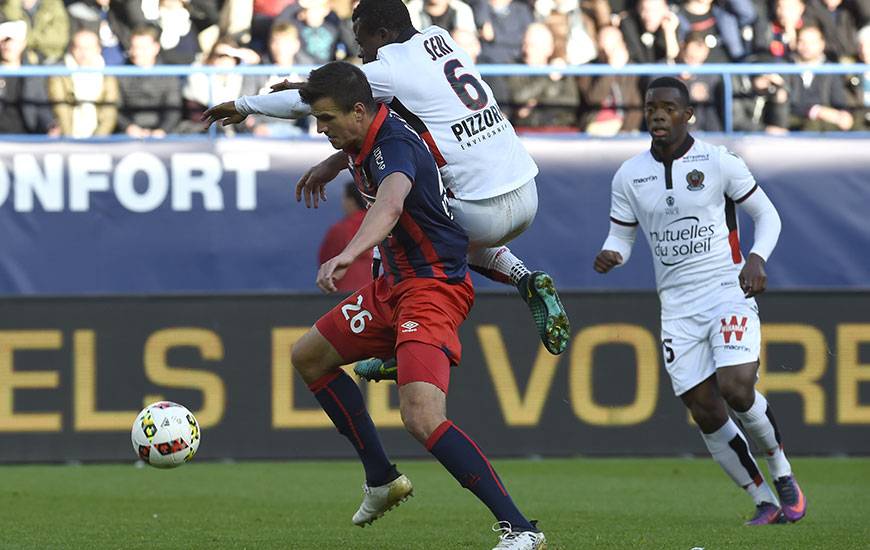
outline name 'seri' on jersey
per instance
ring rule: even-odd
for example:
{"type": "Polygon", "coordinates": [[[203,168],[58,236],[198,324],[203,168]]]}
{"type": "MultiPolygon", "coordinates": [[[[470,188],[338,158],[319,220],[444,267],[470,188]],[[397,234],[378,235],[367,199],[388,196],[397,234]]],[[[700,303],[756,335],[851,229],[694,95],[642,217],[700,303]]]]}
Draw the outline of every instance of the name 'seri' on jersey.
{"type": "Polygon", "coordinates": [[[735,205],[749,197],[757,187],[755,180],[742,159],[722,146],[712,145],[689,137],[672,162],[660,162],[651,150],[635,156],[623,163],[615,175],[612,184],[611,221],[623,225],[640,225],[647,238],[653,255],[657,287],[662,307],[662,319],[686,317],[705,311],[725,301],[746,301],[737,278],[744,263],[740,249],[735,205]]]}
{"type": "Polygon", "coordinates": [[[436,160],[445,185],[457,199],[478,200],[494,197],[517,189],[537,175],[537,166],[522,144],[509,121],[503,115],[488,84],[482,79],[470,57],[455,43],[446,30],[432,25],[403,42],[384,45],[378,51],[377,60],[362,66],[376,99],[388,103],[393,110],[403,117],[426,142],[436,160]]]}
{"type": "Polygon", "coordinates": [[[402,173],[411,181],[412,187],[404,202],[403,212],[391,233],[378,247],[381,255],[386,276],[392,285],[409,278],[435,278],[452,283],[464,280],[467,272],[466,258],[468,243],[467,235],[452,218],[447,203],[446,193],[433,158],[423,140],[396,114],[381,103],[359,153],[349,155],[349,164],[357,189],[369,203],[375,202],[379,185],[391,174],[402,173]]]}

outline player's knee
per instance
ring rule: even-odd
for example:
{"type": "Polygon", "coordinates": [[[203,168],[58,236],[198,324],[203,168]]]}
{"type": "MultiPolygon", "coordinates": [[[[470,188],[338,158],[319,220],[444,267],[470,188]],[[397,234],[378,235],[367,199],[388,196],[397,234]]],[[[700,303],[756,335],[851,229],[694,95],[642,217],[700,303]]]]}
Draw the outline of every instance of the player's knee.
{"type": "Polygon", "coordinates": [[[401,404],[400,411],[403,423],[407,431],[416,439],[424,444],[428,438],[437,427],[447,419],[444,416],[436,411],[426,403],[422,401],[412,400],[407,400],[401,404]]]}
{"type": "Polygon", "coordinates": [[[732,409],[739,411],[746,411],[752,406],[755,396],[754,377],[735,376],[719,380],[720,391],[724,399],[732,409]]]}
{"type": "Polygon", "coordinates": [[[755,397],[754,385],[745,385],[733,384],[722,388],[722,394],[726,401],[733,410],[743,412],[751,408],[755,397]]]}
{"type": "Polygon", "coordinates": [[[305,373],[317,368],[320,359],[313,348],[305,343],[303,339],[295,343],[291,349],[291,363],[297,371],[304,375],[305,373]]]}
{"type": "Polygon", "coordinates": [[[692,417],[695,422],[704,433],[711,433],[717,430],[727,422],[727,413],[722,406],[715,406],[700,404],[700,403],[690,408],[692,417]]]}

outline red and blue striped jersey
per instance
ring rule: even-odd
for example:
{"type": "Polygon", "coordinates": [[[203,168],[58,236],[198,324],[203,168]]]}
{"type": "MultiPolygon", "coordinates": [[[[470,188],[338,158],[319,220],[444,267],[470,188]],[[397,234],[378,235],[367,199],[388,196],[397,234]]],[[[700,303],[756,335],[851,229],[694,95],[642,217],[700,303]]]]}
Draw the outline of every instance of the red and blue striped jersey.
{"type": "Polygon", "coordinates": [[[405,199],[403,212],[391,233],[379,246],[385,274],[391,284],[410,278],[432,278],[453,282],[463,281],[466,276],[468,239],[463,229],[454,221],[447,205],[446,194],[434,158],[424,142],[402,119],[383,104],[379,104],[378,111],[359,152],[349,156],[349,163],[357,189],[368,202],[374,202],[378,187],[387,176],[399,172],[407,176],[412,183],[412,188],[405,199]]]}

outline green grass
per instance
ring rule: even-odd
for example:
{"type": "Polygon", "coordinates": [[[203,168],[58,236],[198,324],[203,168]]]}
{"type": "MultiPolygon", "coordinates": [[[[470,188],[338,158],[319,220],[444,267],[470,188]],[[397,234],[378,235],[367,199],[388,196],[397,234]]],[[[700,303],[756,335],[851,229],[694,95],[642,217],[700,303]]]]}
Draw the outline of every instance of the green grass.
{"type": "MultiPolygon", "coordinates": [[[[368,528],[360,529],[349,523],[361,497],[361,467],[355,462],[194,463],[169,472],[123,465],[0,467],[0,549],[160,549],[167,548],[192,549],[393,550],[490,550],[498,539],[489,530],[493,520],[488,511],[433,461],[402,461],[401,468],[415,482],[415,496],[368,528]]],[[[870,549],[870,459],[797,459],[792,462],[809,501],[809,515],[798,524],[747,528],[741,524],[752,508],[749,498],[736,489],[711,460],[653,459],[568,459],[564,460],[501,460],[494,463],[517,503],[530,517],[539,519],[553,550],[593,548],[632,549],[727,549],[870,549]]]]}

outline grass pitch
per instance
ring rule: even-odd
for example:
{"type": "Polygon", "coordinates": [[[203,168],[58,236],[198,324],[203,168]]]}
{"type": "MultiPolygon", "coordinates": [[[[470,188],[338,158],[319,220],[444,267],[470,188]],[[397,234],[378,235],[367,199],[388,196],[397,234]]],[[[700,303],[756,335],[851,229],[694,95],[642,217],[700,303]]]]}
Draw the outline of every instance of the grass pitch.
{"type": "MultiPolygon", "coordinates": [[[[489,529],[493,521],[488,511],[454,481],[435,461],[405,461],[399,465],[415,484],[415,496],[366,529],[355,528],[349,521],[361,498],[362,469],[356,462],[293,462],[193,463],[169,472],[123,465],[0,467],[0,549],[155,549],[428,550],[490,550],[498,539],[489,529]]],[[[712,460],[654,459],[567,459],[563,460],[498,460],[494,464],[516,501],[531,518],[539,518],[553,550],[622,549],[866,549],[870,546],[870,459],[795,459],[792,464],[808,497],[808,516],[798,524],[747,528],[741,524],[752,508],[749,498],[733,486],[712,460]]]]}

